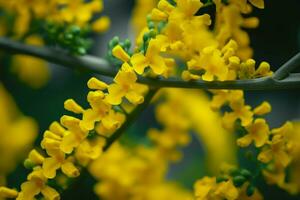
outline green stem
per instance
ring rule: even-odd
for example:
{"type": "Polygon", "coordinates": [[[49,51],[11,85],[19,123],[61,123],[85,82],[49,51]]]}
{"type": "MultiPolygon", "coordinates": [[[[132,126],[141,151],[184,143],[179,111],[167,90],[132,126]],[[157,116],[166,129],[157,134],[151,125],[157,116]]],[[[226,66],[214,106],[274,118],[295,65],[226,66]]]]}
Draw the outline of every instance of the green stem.
{"type": "Polygon", "coordinates": [[[113,143],[115,141],[119,138],[121,137],[121,136],[127,128],[129,128],[143,110],[149,105],[152,98],[156,93],[157,91],[157,89],[150,89],[149,91],[144,98],[144,102],[141,104],[137,105],[131,113],[127,115],[127,116],[126,120],[116,132],[107,139],[104,149],[105,152],[113,143]]]}
{"type": "Polygon", "coordinates": [[[300,67],[300,52],[299,52],[289,60],[283,65],[274,73],[273,78],[277,80],[281,80],[285,78],[294,70],[298,67],[300,67]]]}
{"type": "MultiPolygon", "coordinates": [[[[165,87],[180,88],[216,89],[230,89],[253,90],[264,90],[287,89],[293,89],[300,88],[300,74],[298,73],[288,75],[295,68],[300,65],[300,53],[299,53],[286,63],[274,73],[274,76],[254,79],[247,80],[225,81],[214,81],[210,82],[201,80],[187,82],[177,78],[167,78],[169,79],[162,78],[154,79],[141,76],[138,77],[138,82],[149,85],[149,86],[159,88],[165,87]]],[[[0,48],[12,54],[23,54],[33,56],[44,59],[50,62],[74,69],[78,69],[85,72],[98,74],[113,77],[116,75],[117,71],[110,66],[109,62],[104,59],[88,55],[82,56],[76,56],[68,54],[66,52],[45,47],[40,47],[23,44],[0,36],[0,48]]]]}

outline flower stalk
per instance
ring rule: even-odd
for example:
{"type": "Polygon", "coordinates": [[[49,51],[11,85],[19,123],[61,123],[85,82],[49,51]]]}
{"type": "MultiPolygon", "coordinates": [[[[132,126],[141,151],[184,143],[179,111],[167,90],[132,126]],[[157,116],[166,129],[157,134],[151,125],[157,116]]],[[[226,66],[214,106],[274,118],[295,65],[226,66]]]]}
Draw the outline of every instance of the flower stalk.
{"type": "MultiPolygon", "coordinates": [[[[160,88],[164,87],[181,88],[215,89],[230,89],[253,90],[265,90],[288,89],[295,89],[300,88],[300,73],[290,73],[295,69],[300,66],[300,53],[298,53],[275,72],[273,76],[266,77],[246,80],[224,81],[206,81],[200,80],[187,82],[178,78],[151,78],[139,76],[137,81],[140,83],[146,84],[152,87],[160,88]]],[[[0,48],[5,49],[5,53],[16,54],[22,54],[37,57],[48,61],[52,63],[58,64],[72,69],[76,69],[88,73],[93,73],[106,76],[113,77],[116,75],[117,71],[111,66],[107,60],[90,55],[80,56],[71,55],[63,51],[46,47],[38,47],[17,42],[4,37],[0,37],[0,48]]]]}

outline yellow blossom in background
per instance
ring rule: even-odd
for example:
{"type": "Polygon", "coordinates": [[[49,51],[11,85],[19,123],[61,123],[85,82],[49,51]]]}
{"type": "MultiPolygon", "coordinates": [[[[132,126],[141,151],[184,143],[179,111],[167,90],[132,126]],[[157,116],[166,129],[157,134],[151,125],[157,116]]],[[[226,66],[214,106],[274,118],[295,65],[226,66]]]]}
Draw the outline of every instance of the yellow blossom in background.
{"type": "MultiPolygon", "coordinates": [[[[19,76],[20,80],[28,84],[32,87],[35,88],[39,88],[45,85],[48,81],[50,76],[50,72],[46,62],[40,59],[28,56],[20,55],[18,55],[13,57],[12,65],[12,69],[14,73],[15,73],[19,76]]],[[[38,46],[42,46],[43,44],[43,40],[38,36],[31,36],[27,38],[25,42],[32,45],[38,46]]]]}
{"type": "Polygon", "coordinates": [[[19,161],[23,159],[29,151],[30,147],[33,143],[38,132],[38,128],[36,122],[32,118],[22,115],[15,104],[12,98],[7,92],[2,84],[0,84],[0,147],[0,185],[6,184],[5,183],[6,176],[13,171],[17,165],[19,161]]]}
{"type": "MultiPolygon", "coordinates": [[[[75,25],[81,28],[100,33],[106,31],[110,25],[110,19],[106,16],[95,16],[103,11],[103,0],[97,0],[87,1],[81,0],[34,0],[30,1],[26,0],[12,0],[10,1],[0,0],[0,6],[3,12],[0,18],[0,22],[1,36],[9,37],[16,40],[24,41],[26,44],[38,46],[44,46],[44,41],[43,37],[48,37],[44,29],[45,29],[47,23],[51,23],[63,25],[75,25]],[[36,31],[38,25],[40,30],[36,31]]],[[[22,55],[18,55],[13,57],[11,65],[12,65],[12,71],[17,74],[18,78],[23,82],[34,88],[40,88],[46,84],[50,77],[50,71],[46,62],[40,59],[22,55]]]]}

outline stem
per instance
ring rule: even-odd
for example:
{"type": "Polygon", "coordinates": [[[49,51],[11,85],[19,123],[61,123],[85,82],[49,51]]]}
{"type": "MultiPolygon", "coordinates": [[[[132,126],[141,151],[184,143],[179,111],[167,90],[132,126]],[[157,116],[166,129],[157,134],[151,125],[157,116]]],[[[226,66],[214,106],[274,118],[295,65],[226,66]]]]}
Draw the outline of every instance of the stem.
{"type": "Polygon", "coordinates": [[[84,71],[95,73],[99,73],[103,75],[109,76],[113,76],[117,73],[114,69],[110,67],[109,63],[104,59],[100,59],[96,57],[88,55],[82,56],[77,56],[71,55],[65,52],[65,51],[43,47],[28,45],[18,42],[2,37],[0,37],[0,48],[4,49],[5,53],[10,52],[8,53],[15,54],[22,54],[37,57],[49,61],[49,62],[62,65],[72,69],[78,69],[84,71]]]}
{"type": "Polygon", "coordinates": [[[289,75],[289,73],[296,69],[298,67],[300,67],[300,52],[299,52],[278,69],[273,76],[273,78],[277,80],[281,80],[285,78],[289,75]]]}
{"type": "MultiPolygon", "coordinates": [[[[264,90],[287,89],[291,89],[300,88],[300,74],[288,74],[300,64],[300,53],[299,53],[287,62],[280,68],[276,71],[272,77],[267,77],[248,80],[224,81],[214,81],[210,82],[201,80],[187,82],[177,78],[170,78],[166,79],[158,78],[156,79],[139,76],[138,78],[138,82],[149,85],[149,86],[159,88],[165,87],[180,88],[216,89],[231,89],[254,90],[264,90]]],[[[104,59],[88,55],[82,56],[74,56],[66,53],[66,52],[45,47],[40,47],[23,44],[0,36],[0,48],[6,49],[4,51],[13,54],[23,54],[33,56],[44,59],[50,62],[74,69],[80,69],[81,71],[113,77],[115,76],[117,72],[114,68],[110,67],[110,64],[104,59]]]]}
{"type": "Polygon", "coordinates": [[[158,89],[149,89],[149,91],[144,98],[144,102],[141,104],[137,105],[135,109],[127,116],[126,120],[116,132],[107,139],[104,149],[105,152],[113,143],[115,141],[123,134],[125,130],[131,126],[131,125],[136,119],[139,115],[149,104],[153,96],[156,94],[157,90],[158,89]]]}

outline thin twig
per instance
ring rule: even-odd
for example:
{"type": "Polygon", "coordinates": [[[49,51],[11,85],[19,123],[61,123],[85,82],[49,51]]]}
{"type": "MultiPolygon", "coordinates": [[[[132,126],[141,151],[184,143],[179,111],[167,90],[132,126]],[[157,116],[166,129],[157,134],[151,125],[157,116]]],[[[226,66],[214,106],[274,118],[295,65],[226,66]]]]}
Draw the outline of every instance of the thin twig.
{"type": "MultiPolygon", "coordinates": [[[[264,90],[287,89],[291,89],[300,88],[300,74],[288,74],[293,70],[300,65],[300,53],[299,53],[287,62],[280,68],[276,71],[272,77],[267,77],[247,80],[225,81],[214,81],[210,82],[201,80],[187,82],[177,78],[158,78],[156,79],[139,76],[138,78],[138,82],[159,88],[163,87],[186,88],[215,89],[231,89],[254,90],[264,90]]],[[[86,72],[93,73],[113,77],[116,75],[117,71],[104,59],[88,55],[82,56],[74,56],[66,53],[66,52],[45,47],[39,47],[23,44],[0,36],[0,48],[12,54],[22,54],[29,55],[44,59],[50,62],[70,68],[74,68],[86,72]]]]}
{"type": "Polygon", "coordinates": [[[298,67],[300,67],[300,52],[299,52],[284,64],[274,73],[273,78],[277,80],[281,80],[287,77],[288,77],[289,74],[298,67]]]}

